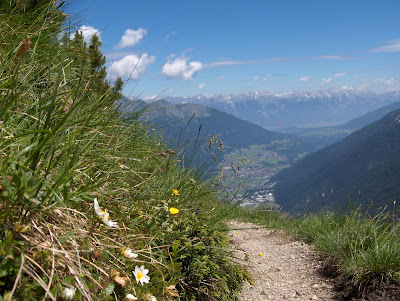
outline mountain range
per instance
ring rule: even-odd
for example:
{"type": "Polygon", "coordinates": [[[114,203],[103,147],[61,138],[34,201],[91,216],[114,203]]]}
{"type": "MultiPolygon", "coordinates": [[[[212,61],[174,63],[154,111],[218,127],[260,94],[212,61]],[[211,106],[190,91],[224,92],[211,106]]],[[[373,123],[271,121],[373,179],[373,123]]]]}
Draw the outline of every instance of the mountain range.
{"type": "Polygon", "coordinates": [[[400,109],[387,114],[382,118],[354,132],[339,142],[307,155],[290,167],[283,170],[274,176],[271,180],[277,182],[274,188],[274,195],[276,200],[284,209],[295,212],[304,211],[314,211],[324,207],[334,209],[342,208],[344,210],[348,209],[349,201],[352,206],[359,204],[370,205],[375,209],[386,206],[392,207],[394,201],[400,199],[400,191],[399,187],[400,179],[400,109]]]}
{"type": "Polygon", "coordinates": [[[274,129],[291,126],[306,127],[315,127],[342,124],[350,120],[372,111],[400,100],[400,91],[380,94],[352,89],[346,90],[330,89],[310,92],[297,92],[281,94],[273,94],[263,91],[255,91],[224,95],[209,95],[205,94],[191,97],[167,97],[164,99],[174,104],[190,103],[199,104],[222,111],[269,129],[274,129]]]}
{"type": "Polygon", "coordinates": [[[164,100],[157,101],[149,104],[141,100],[131,101],[125,99],[120,101],[121,107],[126,112],[139,111],[145,108],[144,113],[138,118],[142,123],[149,124],[154,131],[159,131],[166,142],[170,144],[174,142],[181,145],[189,145],[195,141],[198,135],[208,141],[211,137],[215,137],[221,141],[228,152],[232,150],[253,145],[270,145],[271,151],[279,151],[293,160],[297,157],[299,153],[309,152],[315,149],[315,145],[311,143],[305,138],[299,138],[292,135],[270,131],[256,124],[246,121],[227,113],[201,105],[187,103],[174,105],[164,100]],[[285,147],[282,146],[279,142],[285,141],[285,147]],[[286,147],[289,143],[291,147],[286,147]]]}

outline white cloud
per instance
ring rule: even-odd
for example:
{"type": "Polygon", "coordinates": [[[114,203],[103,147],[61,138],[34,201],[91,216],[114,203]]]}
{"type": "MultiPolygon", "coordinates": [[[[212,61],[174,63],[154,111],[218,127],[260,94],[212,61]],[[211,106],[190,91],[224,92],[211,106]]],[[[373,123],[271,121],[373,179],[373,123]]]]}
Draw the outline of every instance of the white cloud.
{"type": "MultiPolygon", "coordinates": [[[[99,37],[99,38],[101,42],[101,34],[102,32],[98,29],[91,26],[82,25],[78,30],[78,32],[81,32],[83,36],[84,40],[88,45],[90,42],[91,37],[95,34],[99,37]]],[[[70,35],[70,39],[72,39],[75,37],[75,33],[73,33],[70,35]]]]}
{"type": "Polygon", "coordinates": [[[336,73],[332,76],[335,78],[338,77],[342,77],[346,75],[346,73],[344,72],[340,72],[342,73],[336,73]]]}
{"type": "Polygon", "coordinates": [[[321,84],[321,85],[325,85],[331,83],[332,79],[332,77],[328,77],[330,78],[323,78],[321,84]]]}
{"type": "Polygon", "coordinates": [[[131,54],[126,56],[120,60],[115,62],[111,64],[109,71],[112,77],[117,77],[119,76],[123,78],[128,78],[132,79],[137,80],[141,78],[145,72],[146,68],[155,61],[155,56],[150,56],[146,53],[144,53],[140,56],[135,54],[131,54]]]}
{"type": "Polygon", "coordinates": [[[400,52],[400,39],[393,39],[395,40],[391,40],[384,43],[388,45],[375,48],[370,50],[369,52],[378,53],[396,52],[400,52]]]}
{"type": "Polygon", "coordinates": [[[377,78],[370,81],[364,81],[359,87],[359,89],[364,90],[371,91],[379,93],[394,91],[400,90],[400,83],[398,79],[392,78],[377,78]]]}
{"type": "Polygon", "coordinates": [[[268,79],[269,78],[273,76],[271,74],[267,74],[263,79],[263,81],[267,81],[268,79]]]}
{"type": "Polygon", "coordinates": [[[258,80],[259,78],[259,76],[257,75],[253,77],[253,80],[258,80]]]}
{"type": "Polygon", "coordinates": [[[352,58],[338,55],[326,55],[324,56],[317,56],[312,58],[315,59],[320,60],[318,59],[327,60],[347,60],[352,58]]]}
{"type": "Polygon", "coordinates": [[[120,41],[116,47],[116,48],[121,49],[127,47],[131,47],[136,45],[139,41],[143,39],[143,37],[147,34],[147,30],[142,28],[137,29],[139,30],[127,29],[126,28],[124,35],[122,36],[120,41]]]}
{"type": "Polygon", "coordinates": [[[198,85],[199,89],[202,90],[206,85],[206,83],[202,83],[198,85]]]}
{"type": "Polygon", "coordinates": [[[354,89],[350,86],[345,85],[340,88],[343,90],[350,90],[354,89]]]}
{"type": "Polygon", "coordinates": [[[305,76],[303,78],[302,76],[299,80],[299,81],[303,82],[307,82],[311,79],[309,77],[305,76]]]}
{"type": "Polygon", "coordinates": [[[222,76],[220,76],[216,78],[218,79],[216,80],[222,80],[226,77],[222,76]]]}
{"type": "Polygon", "coordinates": [[[181,78],[185,80],[191,80],[194,74],[202,69],[203,69],[203,64],[198,61],[188,62],[188,58],[184,57],[179,57],[173,60],[172,61],[172,56],[169,56],[168,60],[162,68],[162,74],[166,75],[168,79],[169,78],[181,78]]]}
{"type": "Polygon", "coordinates": [[[165,42],[168,42],[170,37],[174,35],[176,35],[177,32],[176,31],[172,31],[172,32],[166,35],[164,39],[165,42]]]}

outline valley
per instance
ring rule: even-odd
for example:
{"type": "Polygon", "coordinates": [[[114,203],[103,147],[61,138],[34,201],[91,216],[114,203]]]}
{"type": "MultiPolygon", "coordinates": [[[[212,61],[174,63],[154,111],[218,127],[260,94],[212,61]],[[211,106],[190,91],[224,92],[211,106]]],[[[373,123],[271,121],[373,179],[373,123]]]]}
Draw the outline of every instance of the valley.
{"type": "MultiPolygon", "coordinates": [[[[399,94],[394,92],[391,103],[335,126],[315,127],[301,127],[301,123],[290,126],[282,122],[277,130],[271,131],[253,123],[246,121],[228,113],[199,104],[183,103],[175,105],[165,100],[150,103],[137,100],[133,102],[127,99],[121,100],[121,106],[126,115],[141,111],[139,119],[150,127],[154,133],[158,133],[169,146],[184,152],[186,158],[195,158],[196,164],[203,164],[215,176],[222,190],[221,195],[225,198],[232,199],[243,206],[263,208],[278,208],[286,203],[287,195],[282,198],[283,192],[290,193],[295,198],[288,208],[304,208],[304,202],[310,202],[309,197],[295,193],[301,185],[309,185],[307,180],[311,175],[300,176],[303,180],[289,187],[281,186],[311,167],[309,160],[319,162],[319,159],[308,159],[308,154],[316,156],[326,148],[336,144],[340,145],[341,141],[350,135],[346,141],[353,141],[352,133],[381,118],[387,113],[400,108],[400,101],[396,101],[399,94]],[[309,161],[307,167],[298,164],[309,161]],[[128,104],[136,110],[126,109],[128,104]],[[295,169],[297,165],[302,166],[299,171],[295,169]]],[[[305,101],[303,97],[299,102],[307,109],[303,112],[309,120],[318,120],[313,117],[328,113],[325,109],[316,112],[315,101],[305,101]]],[[[340,108],[349,106],[345,98],[335,104],[330,93],[328,99],[321,100],[323,104],[330,101],[331,121],[340,108]]],[[[365,106],[365,93],[356,98],[356,91],[352,91],[351,105],[365,106]]],[[[374,106],[381,98],[380,105],[389,102],[386,95],[374,95],[374,106]]],[[[233,102],[236,108],[244,105],[239,100],[233,101],[228,103],[232,109],[233,102]]],[[[316,199],[324,199],[329,193],[324,189],[316,199]]],[[[313,208],[321,208],[329,203],[320,201],[319,205],[315,204],[313,208]]],[[[341,198],[345,198],[345,193],[351,189],[347,188],[341,192],[341,198]]],[[[348,159],[345,164],[351,166],[352,159],[348,159]]],[[[285,112],[281,112],[282,119],[286,119],[285,112]]],[[[319,183],[318,176],[312,181],[319,183]]],[[[333,164],[340,164],[337,159],[333,164]]],[[[372,163],[374,167],[380,164],[372,163]]],[[[248,104],[248,100],[241,101],[248,104]]],[[[339,180],[332,179],[333,183],[339,180]]],[[[330,170],[335,169],[330,165],[330,170]]],[[[324,94],[320,92],[319,97],[324,94]]]]}

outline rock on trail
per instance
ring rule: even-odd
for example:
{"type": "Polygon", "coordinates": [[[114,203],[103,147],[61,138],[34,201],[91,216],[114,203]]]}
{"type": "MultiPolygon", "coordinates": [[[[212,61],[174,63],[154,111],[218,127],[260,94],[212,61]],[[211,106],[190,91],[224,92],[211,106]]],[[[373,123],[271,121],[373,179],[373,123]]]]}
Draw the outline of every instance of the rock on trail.
{"type": "Polygon", "coordinates": [[[241,294],[241,300],[245,301],[282,300],[335,300],[333,289],[333,283],[319,274],[318,271],[322,264],[317,253],[313,251],[312,247],[302,242],[286,236],[283,231],[266,229],[253,224],[232,221],[228,225],[232,229],[229,233],[231,243],[239,250],[236,254],[238,261],[249,269],[254,281],[254,285],[246,284],[241,294]]]}

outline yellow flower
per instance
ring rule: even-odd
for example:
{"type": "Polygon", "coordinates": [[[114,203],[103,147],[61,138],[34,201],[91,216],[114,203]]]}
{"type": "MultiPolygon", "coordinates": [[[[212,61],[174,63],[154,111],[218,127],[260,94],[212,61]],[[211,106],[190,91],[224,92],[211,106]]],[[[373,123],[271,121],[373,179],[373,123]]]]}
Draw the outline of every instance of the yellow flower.
{"type": "Polygon", "coordinates": [[[94,198],[94,208],[97,215],[104,223],[110,227],[119,229],[119,227],[117,224],[117,222],[114,222],[109,219],[109,213],[101,208],[100,207],[98,203],[97,198],[94,198]]]}
{"type": "Polygon", "coordinates": [[[176,196],[180,195],[179,192],[180,191],[176,189],[172,189],[172,195],[176,195],[176,196]]]}
{"type": "Polygon", "coordinates": [[[169,212],[174,215],[175,214],[179,213],[179,209],[175,208],[176,207],[171,207],[170,209],[169,207],[169,212]]]}
{"type": "Polygon", "coordinates": [[[145,269],[143,265],[140,267],[136,266],[134,271],[133,272],[134,275],[136,279],[137,283],[141,283],[142,286],[143,284],[144,283],[149,283],[150,277],[148,276],[147,275],[149,271],[148,269],[145,269]]]}
{"type": "Polygon", "coordinates": [[[261,256],[262,258],[263,254],[261,252],[258,254],[260,258],[261,256]]]}

